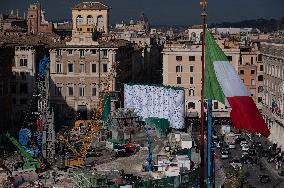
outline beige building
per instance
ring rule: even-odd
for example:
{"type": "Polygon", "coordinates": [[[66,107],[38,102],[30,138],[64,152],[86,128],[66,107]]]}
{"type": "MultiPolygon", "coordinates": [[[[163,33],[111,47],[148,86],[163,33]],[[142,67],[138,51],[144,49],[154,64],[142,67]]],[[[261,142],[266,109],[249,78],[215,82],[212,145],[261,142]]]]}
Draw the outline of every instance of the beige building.
{"type": "MultiPolygon", "coordinates": [[[[143,64],[141,63],[142,50],[136,47],[129,42],[124,40],[110,40],[102,41],[101,38],[94,39],[93,34],[97,31],[107,33],[108,31],[109,7],[97,2],[85,2],[75,5],[72,9],[72,17],[73,21],[72,40],[63,44],[57,46],[51,47],[50,52],[51,68],[50,66],[51,86],[51,102],[55,109],[56,120],[66,116],[72,111],[78,112],[82,119],[87,119],[91,118],[94,111],[98,106],[100,93],[107,91],[113,92],[120,91],[122,84],[126,82],[135,81],[134,77],[139,77],[143,64]]],[[[71,113],[70,117],[75,115],[71,113]]]]}
{"type": "Polygon", "coordinates": [[[98,2],[83,2],[76,5],[72,8],[72,18],[73,24],[72,35],[72,39],[69,43],[69,45],[97,45],[97,44],[96,40],[92,40],[95,38],[94,33],[97,31],[101,33],[108,33],[109,31],[109,13],[110,7],[98,2]]]}
{"type": "Polygon", "coordinates": [[[261,65],[261,61],[258,60],[259,56],[259,51],[256,49],[250,46],[245,46],[247,47],[240,47],[240,59],[238,67],[238,72],[241,78],[245,85],[249,95],[252,97],[256,104],[261,103],[262,101],[262,97],[263,77],[263,72],[262,74],[263,69],[263,65],[261,65]]]}
{"type": "MultiPolygon", "coordinates": [[[[196,112],[200,115],[200,111],[201,105],[200,101],[201,99],[201,67],[202,63],[201,58],[201,52],[202,48],[201,45],[190,45],[173,44],[169,45],[166,45],[163,51],[163,84],[166,85],[177,86],[185,88],[185,108],[187,113],[196,112]]],[[[239,49],[224,49],[225,52],[230,62],[237,70],[240,53],[239,49]]],[[[225,106],[217,101],[213,101],[213,115],[216,117],[227,117],[228,115],[227,111],[225,106]]]]}
{"type": "Polygon", "coordinates": [[[284,150],[284,136],[283,138],[284,130],[284,52],[284,44],[266,43],[261,43],[260,51],[261,51],[264,69],[264,81],[263,102],[263,114],[266,121],[270,128],[271,134],[269,138],[275,143],[276,143],[284,150]]]}

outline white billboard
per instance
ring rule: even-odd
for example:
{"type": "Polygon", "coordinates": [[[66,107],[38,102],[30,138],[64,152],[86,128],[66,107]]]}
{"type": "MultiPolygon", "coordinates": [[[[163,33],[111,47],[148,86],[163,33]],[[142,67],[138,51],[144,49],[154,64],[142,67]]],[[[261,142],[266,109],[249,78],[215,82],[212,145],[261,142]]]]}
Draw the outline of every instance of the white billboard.
{"type": "Polygon", "coordinates": [[[170,126],[171,128],[180,129],[184,128],[184,90],[180,88],[169,87],[161,86],[137,85],[133,85],[125,84],[124,89],[124,108],[134,108],[137,114],[145,119],[150,117],[165,118],[169,120],[170,126]]]}

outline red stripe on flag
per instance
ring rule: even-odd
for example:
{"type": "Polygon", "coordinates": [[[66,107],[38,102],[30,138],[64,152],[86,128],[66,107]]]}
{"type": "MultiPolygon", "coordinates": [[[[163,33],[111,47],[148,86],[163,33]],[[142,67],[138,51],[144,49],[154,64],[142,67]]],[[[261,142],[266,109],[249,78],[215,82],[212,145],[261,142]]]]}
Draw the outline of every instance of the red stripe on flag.
{"type": "Polygon", "coordinates": [[[238,96],[234,97],[227,97],[229,103],[232,109],[232,110],[230,114],[232,121],[235,127],[239,129],[244,129],[250,132],[255,133],[259,133],[266,137],[270,136],[270,132],[262,117],[255,104],[251,97],[247,96],[238,96]]]}

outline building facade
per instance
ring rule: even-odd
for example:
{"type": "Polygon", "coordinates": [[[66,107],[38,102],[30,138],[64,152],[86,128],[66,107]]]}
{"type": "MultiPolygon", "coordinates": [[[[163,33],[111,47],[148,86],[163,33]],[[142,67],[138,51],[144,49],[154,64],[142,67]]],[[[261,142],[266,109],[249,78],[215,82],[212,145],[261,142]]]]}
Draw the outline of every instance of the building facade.
{"type": "Polygon", "coordinates": [[[245,85],[249,95],[251,96],[256,104],[262,100],[258,98],[260,93],[261,96],[261,86],[262,86],[261,81],[262,72],[258,68],[258,61],[258,51],[250,46],[246,47],[240,47],[240,58],[238,68],[238,72],[242,81],[243,81],[245,85]],[[259,81],[260,83],[257,82],[259,81]]]}
{"type": "MultiPolygon", "coordinates": [[[[163,84],[166,85],[177,86],[185,88],[185,111],[189,114],[193,112],[197,112],[200,117],[201,99],[201,90],[202,62],[201,57],[202,53],[202,49],[201,45],[182,45],[179,44],[175,45],[166,45],[163,51],[163,84]]],[[[217,101],[213,101],[213,115],[216,117],[227,117],[228,115],[226,105],[222,104],[217,101]]],[[[240,54],[239,49],[225,49],[224,51],[227,55],[230,62],[234,67],[238,65],[239,58],[240,54]]]]}
{"type": "Polygon", "coordinates": [[[51,33],[53,30],[53,24],[45,20],[45,12],[42,8],[40,4],[31,4],[27,12],[27,17],[28,33],[34,33],[32,34],[43,33],[51,33]]]}
{"type": "Polygon", "coordinates": [[[95,38],[97,38],[98,33],[108,33],[109,31],[109,15],[110,7],[98,2],[83,2],[76,5],[72,8],[72,19],[73,23],[72,36],[72,40],[68,43],[71,45],[97,45],[95,38]]]}
{"type": "Polygon", "coordinates": [[[266,43],[261,43],[260,51],[261,51],[264,69],[264,76],[263,80],[264,84],[263,97],[263,112],[264,118],[266,122],[269,126],[271,132],[270,139],[272,141],[282,148],[283,151],[284,147],[284,136],[283,138],[284,130],[284,52],[284,44],[266,43]]]}

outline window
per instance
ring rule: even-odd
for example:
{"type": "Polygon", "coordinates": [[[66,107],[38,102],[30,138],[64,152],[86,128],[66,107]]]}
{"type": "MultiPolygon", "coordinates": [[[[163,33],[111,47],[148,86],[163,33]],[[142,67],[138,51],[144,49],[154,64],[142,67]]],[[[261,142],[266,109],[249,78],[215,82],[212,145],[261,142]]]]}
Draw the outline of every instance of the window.
{"type": "Polygon", "coordinates": [[[244,79],[242,79],[241,80],[244,84],[244,79]]]}
{"type": "Polygon", "coordinates": [[[59,56],[63,55],[62,54],[62,51],[59,49],[56,50],[56,55],[59,56]]]}
{"type": "MultiPolygon", "coordinates": [[[[79,40],[81,42],[85,41],[84,40],[84,37],[80,37],[79,40]]],[[[82,58],[84,56],[83,54],[82,58]]]]}
{"type": "Polygon", "coordinates": [[[77,26],[84,24],[83,23],[83,17],[80,15],[78,15],[76,19],[76,22],[77,26]]]}
{"type": "Polygon", "coordinates": [[[68,54],[71,55],[73,54],[73,50],[69,49],[68,50],[68,54]]]}
{"type": "Polygon", "coordinates": [[[243,75],[244,74],[244,70],[240,70],[240,75],[243,75]]]}
{"type": "Polygon", "coordinates": [[[195,56],[189,56],[189,61],[195,61],[195,56]]]}
{"type": "Polygon", "coordinates": [[[258,89],[258,93],[261,93],[263,90],[263,86],[259,86],[258,89]]]}
{"type": "Polygon", "coordinates": [[[57,96],[62,96],[62,87],[57,87],[57,96]]]}
{"type": "Polygon", "coordinates": [[[182,72],[182,67],[183,66],[180,65],[176,66],[176,72],[179,73],[177,72],[182,72]]]}
{"type": "Polygon", "coordinates": [[[194,66],[190,66],[190,72],[194,72],[194,66]]]}
{"type": "Polygon", "coordinates": [[[80,67],[80,73],[84,73],[85,71],[85,64],[82,64],[81,62],[80,67]]]}
{"type": "Polygon", "coordinates": [[[214,109],[218,109],[218,102],[216,101],[213,103],[214,109]]]}
{"type": "Polygon", "coordinates": [[[80,56],[81,58],[85,56],[85,51],[83,50],[78,51],[80,52],[80,56]]]}
{"type": "Polygon", "coordinates": [[[251,66],[253,63],[253,57],[251,57],[250,62],[251,66]]]}
{"type": "Polygon", "coordinates": [[[259,69],[260,67],[260,71],[263,71],[263,65],[260,65],[259,69]]]}
{"type": "Polygon", "coordinates": [[[255,80],[253,79],[251,79],[251,85],[254,86],[255,84],[255,80]]]}
{"type": "Polygon", "coordinates": [[[96,73],[96,64],[92,64],[92,73],[96,73]]]}
{"type": "Polygon", "coordinates": [[[88,15],[87,18],[87,24],[89,25],[93,24],[94,20],[92,16],[90,15],[88,15]]]}
{"type": "Polygon", "coordinates": [[[262,103],[262,97],[258,97],[258,103],[262,103]]]}
{"type": "Polygon", "coordinates": [[[71,64],[68,64],[68,71],[69,73],[73,73],[73,64],[69,63],[71,64]]]}
{"type": "Polygon", "coordinates": [[[85,87],[80,86],[79,90],[79,94],[81,97],[85,96],[85,87]]]}
{"type": "Polygon", "coordinates": [[[27,103],[27,99],[26,98],[22,98],[21,100],[20,98],[20,104],[22,105],[26,105],[27,103]]]}
{"type": "Polygon", "coordinates": [[[87,31],[90,32],[90,28],[87,28],[87,31]]]}
{"type": "Polygon", "coordinates": [[[193,89],[189,89],[189,96],[194,96],[194,90],[193,89]]]}
{"type": "Polygon", "coordinates": [[[182,61],[182,56],[176,56],[176,61],[182,61]]]}
{"type": "Polygon", "coordinates": [[[108,51],[107,50],[103,50],[103,57],[107,57],[108,53],[108,51]]]}
{"type": "Polygon", "coordinates": [[[258,57],[258,61],[262,61],[262,54],[259,54],[258,57]]]}
{"type": "Polygon", "coordinates": [[[193,84],[194,80],[193,77],[190,77],[190,84],[193,84]]]}
{"type": "Polygon", "coordinates": [[[177,77],[177,84],[181,84],[181,77],[177,77]]]}
{"type": "Polygon", "coordinates": [[[195,109],[195,103],[193,102],[189,102],[188,105],[188,109],[195,109]]]}
{"type": "Polygon", "coordinates": [[[96,96],[96,88],[94,86],[92,89],[92,96],[96,96]]]}
{"type": "Polygon", "coordinates": [[[24,72],[20,72],[20,76],[22,80],[26,80],[27,78],[26,73],[24,72]]]}
{"type": "Polygon", "coordinates": [[[56,66],[56,72],[58,73],[62,73],[62,64],[60,63],[59,62],[56,66]]]}
{"type": "Polygon", "coordinates": [[[255,70],[251,70],[251,74],[255,74],[255,70]]]}
{"type": "Polygon", "coordinates": [[[228,61],[232,61],[232,56],[227,56],[228,61]]]}
{"type": "Polygon", "coordinates": [[[68,96],[73,96],[73,86],[68,86],[68,96]]]}
{"type": "Polygon", "coordinates": [[[20,93],[28,93],[28,88],[27,84],[20,84],[20,93]]]}
{"type": "Polygon", "coordinates": [[[95,55],[96,54],[96,50],[94,48],[93,50],[92,48],[91,53],[95,55]]]}
{"type": "Polygon", "coordinates": [[[263,75],[259,75],[261,76],[258,76],[258,81],[263,81],[263,75]]]}
{"type": "Polygon", "coordinates": [[[20,66],[27,66],[27,59],[20,59],[20,66]]]}
{"type": "Polygon", "coordinates": [[[191,33],[191,38],[189,39],[193,42],[196,42],[196,33],[194,32],[191,33]]]}
{"type": "Polygon", "coordinates": [[[108,72],[108,68],[107,64],[103,64],[103,71],[104,73],[108,72]]]}

